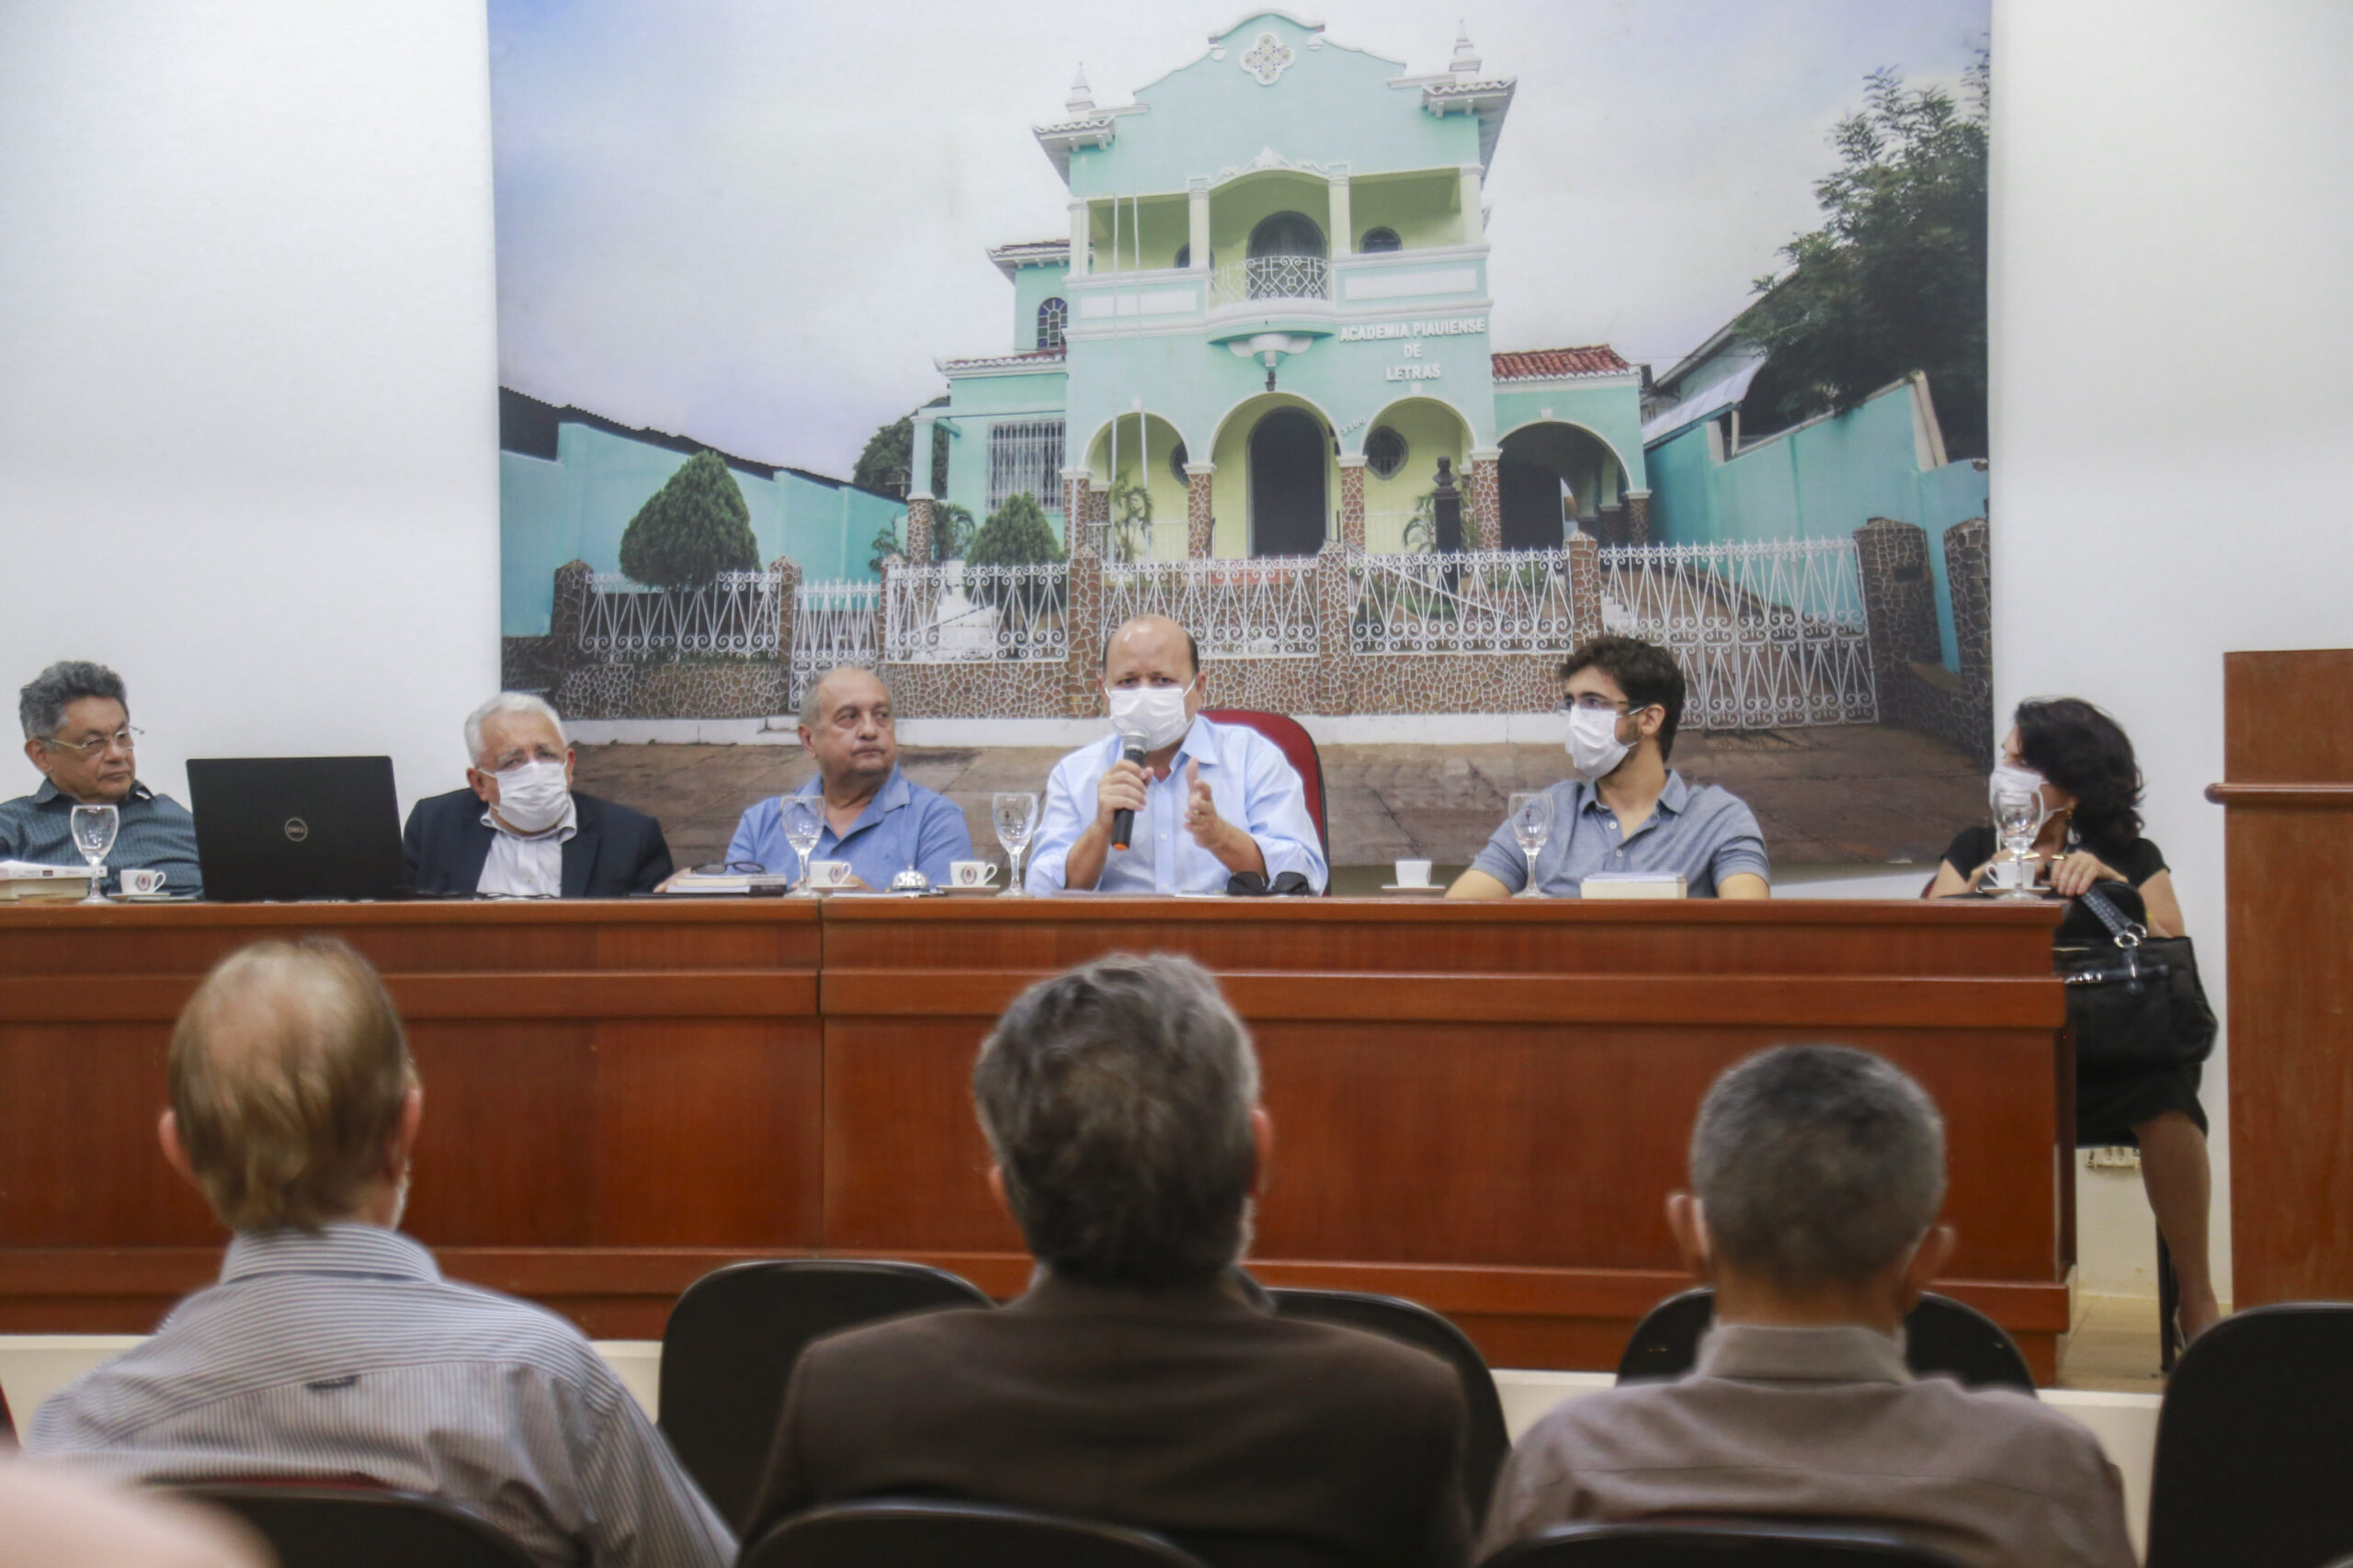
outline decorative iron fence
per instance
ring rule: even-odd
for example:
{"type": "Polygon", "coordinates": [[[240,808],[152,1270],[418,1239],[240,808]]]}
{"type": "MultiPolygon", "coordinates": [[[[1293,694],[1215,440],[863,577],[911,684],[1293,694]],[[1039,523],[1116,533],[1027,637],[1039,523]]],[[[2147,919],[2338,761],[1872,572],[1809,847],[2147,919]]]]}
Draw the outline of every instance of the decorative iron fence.
{"type": "Polygon", "coordinates": [[[1066,619],[1068,572],[1063,564],[981,565],[949,562],[892,568],[887,582],[884,657],[894,663],[949,663],[973,660],[1063,661],[1069,650],[1066,619]]]}
{"type": "Polygon", "coordinates": [[[1425,654],[1563,653],[1574,642],[1570,555],[1565,550],[1352,555],[1350,559],[1350,646],[1353,653],[1425,654]]]}
{"type": "Polygon", "coordinates": [[[582,652],[613,659],[721,654],[774,655],[778,653],[781,580],[775,571],[756,570],[722,572],[709,585],[692,589],[647,588],[617,573],[590,574],[580,624],[578,645],[582,652]]]}
{"type": "Polygon", "coordinates": [[[1332,292],[1330,265],[1322,256],[1268,256],[1225,262],[1217,266],[1211,274],[1210,305],[1211,309],[1247,301],[1275,299],[1330,300],[1332,292]]]}
{"type": "Polygon", "coordinates": [[[797,710],[810,684],[833,668],[847,665],[873,669],[879,661],[877,621],[881,585],[869,581],[840,580],[802,583],[796,599],[791,646],[789,652],[786,695],[789,707],[797,710]]]}
{"type": "Polygon", "coordinates": [[[1166,562],[1109,562],[1104,563],[1101,631],[1106,635],[1130,618],[1151,614],[1166,615],[1192,631],[1205,658],[1311,658],[1320,652],[1320,621],[1316,598],[1316,558],[1197,558],[1166,562]]]}
{"type": "Polygon", "coordinates": [[[1759,729],[1878,722],[1878,709],[1866,611],[1854,541],[1844,539],[1608,548],[1600,551],[1603,626],[1663,644],[1677,653],[1688,682],[1684,724],[1703,729],[1759,729]]]}

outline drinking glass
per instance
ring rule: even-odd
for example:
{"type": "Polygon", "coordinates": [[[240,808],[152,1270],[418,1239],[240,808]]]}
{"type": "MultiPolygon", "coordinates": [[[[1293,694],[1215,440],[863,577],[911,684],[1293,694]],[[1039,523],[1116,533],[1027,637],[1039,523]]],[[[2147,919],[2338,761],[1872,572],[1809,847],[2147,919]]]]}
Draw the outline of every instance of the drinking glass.
{"type": "Polygon", "coordinates": [[[2032,868],[2029,856],[2040,814],[2040,802],[2032,792],[2003,791],[1995,801],[1995,823],[2004,848],[2004,858],[2016,868],[2017,883],[1995,895],[2001,900],[2017,902],[2036,901],[2040,895],[2034,890],[2032,868]]]}
{"type": "Polygon", "coordinates": [[[1518,897],[1542,897],[1539,888],[1536,869],[1538,857],[1548,837],[1553,823],[1554,801],[1550,792],[1515,792],[1509,797],[1507,820],[1528,864],[1528,883],[1518,897]]]}
{"type": "Polygon", "coordinates": [[[1032,793],[1001,792],[992,796],[992,819],[995,835],[1007,854],[1011,875],[1005,896],[1023,896],[1021,863],[1034,831],[1038,809],[1038,798],[1032,793]]]}
{"type": "Polygon", "coordinates": [[[797,854],[799,865],[795,893],[801,896],[815,896],[808,882],[811,853],[822,836],[824,824],[816,798],[794,795],[784,798],[782,816],[787,841],[797,854]]]}
{"type": "Polygon", "coordinates": [[[76,804],[70,813],[70,831],[74,845],[91,869],[91,880],[85,903],[105,903],[103,863],[117,840],[119,823],[119,808],[111,803],[96,805],[76,804]]]}

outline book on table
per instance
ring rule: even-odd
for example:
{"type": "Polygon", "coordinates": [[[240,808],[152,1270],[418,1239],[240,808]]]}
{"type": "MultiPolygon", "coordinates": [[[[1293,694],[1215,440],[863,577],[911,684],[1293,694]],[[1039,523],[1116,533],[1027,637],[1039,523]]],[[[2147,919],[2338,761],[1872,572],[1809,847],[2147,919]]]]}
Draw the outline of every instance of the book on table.
{"type": "Polygon", "coordinates": [[[93,872],[88,865],[57,866],[14,860],[0,860],[0,903],[17,903],[79,900],[87,896],[93,872]]]}
{"type": "Polygon", "coordinates": [[[1688,895],[1685,877],[1677,873],[1633,871],[1611,872],[1590,873],[1580,881],[1580,892],[1583,898],[1644,899],[1683,899],[1688,895]]]}

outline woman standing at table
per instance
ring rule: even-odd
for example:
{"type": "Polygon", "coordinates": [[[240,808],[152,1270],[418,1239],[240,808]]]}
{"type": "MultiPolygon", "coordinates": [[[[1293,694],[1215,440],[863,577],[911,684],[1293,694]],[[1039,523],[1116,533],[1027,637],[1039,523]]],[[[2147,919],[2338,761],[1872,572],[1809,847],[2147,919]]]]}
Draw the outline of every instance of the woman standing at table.
{"type": "MultiPolygon", "coordinates": [[[[2044,815],[2032,851],[2052,891],[2074,902],[2095,883],[2120,885],[2137,892],[2153,936],[2185,936],[2181,910],[2162,852],[2141,833],[2141,778],[2130,740],[2109,714],[2079,699],[2031,699],[2019,705],[1989,792],[2038,792],[2044,815]]],[[[2200,1068],[2193,1064],[2077,1072],[2077,1146],[2137,1143],[2146,1192],[2172,1256],[2180,1289],[2179,1327],[2192,1338],[2220,1316],[2208,1256],[2211,1179],[2206,1116],[2198,1096],[2200,1068]]],[[[1958,897],[1980,891],[1999,846],[1993,826],[1981,824],[1960,833],[1948,848],[1929,896],[1958,897]]],[[[2092,912],[2073,903],[2058,931],[2060,941],[2101,941],[2107,933],[2092,912]]]]}

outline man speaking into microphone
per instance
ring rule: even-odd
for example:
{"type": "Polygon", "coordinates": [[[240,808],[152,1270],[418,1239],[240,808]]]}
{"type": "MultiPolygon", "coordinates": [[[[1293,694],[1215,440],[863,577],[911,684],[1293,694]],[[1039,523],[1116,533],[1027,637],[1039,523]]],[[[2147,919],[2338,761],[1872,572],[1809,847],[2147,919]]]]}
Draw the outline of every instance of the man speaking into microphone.
{"type": "Polygon", "coordinates": [[[1102,675],[1113,731],[1102,740],[1064,756],[1052,770],[1025,884],[1033,893],[1074,890],[1160,894],[1224,892],[1233,875],[1252,872],[1270,885],[1290,871],[1321,892],[1329,876],[1301,780],[1279,749],[1256,731],[1199,718],[1206,685],[1194,638],[1172,619],[1147,615],[1123,623],[1106,643],[1102,675]]]}

